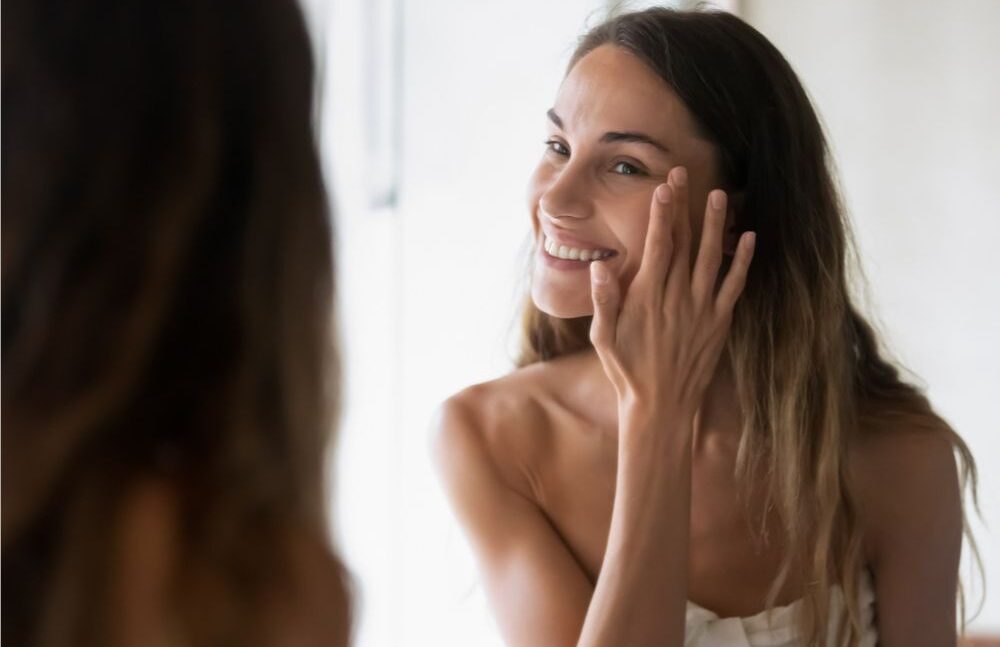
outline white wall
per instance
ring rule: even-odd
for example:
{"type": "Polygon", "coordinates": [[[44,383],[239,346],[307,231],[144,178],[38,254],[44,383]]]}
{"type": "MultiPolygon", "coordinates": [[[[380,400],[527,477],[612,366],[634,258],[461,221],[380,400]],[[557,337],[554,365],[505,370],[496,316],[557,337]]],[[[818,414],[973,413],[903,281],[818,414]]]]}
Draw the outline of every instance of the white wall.
{"type": "MultiPolygon", "coordinates": [[[[544,118],[577,35],[603,15],[601,0],[504,0],[395,0],[402,11],[400,197],[395,208],[370,209],[368,186],[379,169],[365,141],[371,121],[368,12],[374,4],[391,8],[394,0],[310,0],[325,47],[324,152],[335,191],[339,236],[337,252],[346,354],[346,406],[336,466],[336,513],[341,544],[360,586],[359,647],[499,645],[466,546],[440,494],[426,451],[427,427],[436,404],[461,387],[499,375],[510,367],[509,334],[517,306],[528,218],[523,194],[527,179],[542,149],[544,118]]],[[[997,413],[987,407],[1000,390],[998,275],[987,249],[998,237],[999,128],[990,111],[999,104],[1000,2],[892,2],[899,16],[860,0],[843,2],[743,0],[744,12],[783,50],[804,79],[829,127],[879,309],[898,353],[930,386],[931,399],[967,438],[980,461],[984,514],[995,525],[999,523],[997,413]]],[[[1000,557],[982,528],[977,528],[993,583],[1000,582],[1000,557]]],[[[975,628],[1000,628],[1000,598],[994,592],[975,628]]]]}
{"type": "MultiPolygon", "coordinates": [[[[806,2],[799,0],[743,0],[743,16],[770,39],[797,70],[824,119],[840,170],[846,201],[854,220],[876,307],[895,353],[926,385],[931,401],[968,442],[979,464],[982,516],[994,529],[1000,526],[1000,386],[1000,200],[1000,2],[993,0],[942,2],[938,0],[806,2]]],[[[1000,631],[1000,543],[976,518],[973,524],[986,566],[989,598],[972,629],[1000,631]]],[[[973,584],[966,564],[961,574],[973,584]]]]}
{"type": "Polygon", "coordinates": [[[403,0],[402,174],[398,207],[374,213],[367,207],[365,186],[372,171],[364,143],[364,72],[363,13],[359,2],[334,2],[327,21],[331,67],[326,110],[329,155],[338,202],[339,258],[347,358],[347,403],[337,464],[337,517],[343,549],[361,585],[360,646],[425,645],[501,645],[485,605],[467,547],[447,508],[429,461],[426,438],[434,408],[448,395],[471,383],[496,377],[510,368],[506,337],[517,307],[522,253],[529,222],[524,197],[527,179],[543,148],[545,117],[575,39],[600,3],[587,0],[537,3],[530,0],[483,1],[403,0]]]}

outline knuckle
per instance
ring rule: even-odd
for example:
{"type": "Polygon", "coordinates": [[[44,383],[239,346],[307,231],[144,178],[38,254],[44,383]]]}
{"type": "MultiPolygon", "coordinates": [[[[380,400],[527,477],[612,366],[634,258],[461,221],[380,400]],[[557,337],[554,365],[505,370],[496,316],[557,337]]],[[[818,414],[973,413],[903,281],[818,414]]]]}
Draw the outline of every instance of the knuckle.
{"type": "Polygon", "coordinates": [[[711,300],[710,296],[702,294],[695,294],[693,297],[693,309],[697,316],[701,317],[705,316],[706,312],[711,312],[711,300]]]}
{"type": "Polygon", "coordinates": [[[660,259],[666,258],[669,254],[672,248],[671,242],[668,239],[660,238],[659,239],[651,241],[650,248],[650,252],[653,258],[660,259]]]}
{"type": "Polygon", "coordinates": [[[595,303],[602,306],[610,304],[612,300],[612,296],[608,291],[604,290],[598,290],[593,293],[593,299],[595,303]]]}

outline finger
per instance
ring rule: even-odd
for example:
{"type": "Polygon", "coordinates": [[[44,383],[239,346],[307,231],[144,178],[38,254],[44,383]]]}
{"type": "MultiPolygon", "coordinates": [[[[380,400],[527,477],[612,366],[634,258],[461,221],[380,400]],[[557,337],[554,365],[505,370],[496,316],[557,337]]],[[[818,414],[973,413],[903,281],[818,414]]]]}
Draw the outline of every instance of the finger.
{"type": "Polygon", "coordinates": [[[618,282],[612,278],[611,273],[605,262],[601,261],[593,261],[590,266],[591,280],[591,289],[594,311],[590,332],[590,338],[593,345],[599,352],[612,349],[614,345],[620,298],[618,282]]]}
{"type": "Polygon", "coordinates": [[[653,286],[657,295],[661,295],[672,253],[672,241],[670,217],[673,190],[666,184],[661,184],[656,188],[651,199],[650,214],[641,263],[634,282],[643,285],[653,286]]]}
{"type": "Polygon", "coordinates": [[[684,291],[690,289],[690,244],[691,239],[690,220],[688,209],[688,178],[686,168],[682,167],[676,167],[671,170],[669,182],[672,190],[672,199],[671,211],[673,254],[668,272],[666,292],[678,296],[684,291]]]}
{"type": "Polygon", "coordinates": [[[699,247],[698,255],[696,259],[692,279],[692,294],[699,303],[710,303],[723,257],[722,242],[725,223],[727,201],[725,191],[715,190],[710,193],[706,206],[704,222],[699,247]]]}
{"type": "Polygon", "coordinates": [[[756,232],[745,232],[739,239],[736,252],[729,270],[723,282],[716,299],[716,309],[718,314],[727,315],[731,313],[736,302],[743,290],[756,243],[756,232]]]}

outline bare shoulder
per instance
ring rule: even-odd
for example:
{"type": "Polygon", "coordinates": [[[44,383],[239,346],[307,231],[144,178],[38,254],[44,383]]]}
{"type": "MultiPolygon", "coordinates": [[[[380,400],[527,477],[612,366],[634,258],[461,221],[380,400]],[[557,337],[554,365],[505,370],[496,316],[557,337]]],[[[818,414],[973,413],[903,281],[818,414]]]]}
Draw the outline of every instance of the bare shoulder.
{"type": "Polygon", "coordinates": [[[180,511],[179,498],[174,488],[161,479],[146,478],[132,485],[123,495],[120,509],[114,528],[112,562],[109,600],[115,622],[112,629],[111,645],[167,645],[170,610],[169,592],[174,580],[180,549],[180,511]]]}
{"type": "Polygon", "coordinates": [[[547,423],[547,414],[539,394],[543,391],[545,366],[533,365],[512,372],[500,378],[468,387],[448,398],[438,407],[432,429],[432,451],[441,470],[457,462],[466,465],[486,461],[497,471],[506,485],[526,496],[531,496],[531,462],[551,441],[547,423]]]}
{"type": "Polygon", "coordinates": [[[554,392],[563,363],[548,362],[523,368],[494,381],[471,386],[447,399],[439,409],[433,436],[433,450],[446,497],[476,559],[484,587],[506,643],[522,645],[575,645],[594,587],[540,504],[537,470],[547,444],[555,443],[556,433],[551,424],[554,392]]]}
{"type": "Polygon", "coordinates": [[[963,526],[961,496],[951,434],[947,428],[902,428],[898,426],[868,431],[856,444],[852,456],[859,519],[862,529],[867,562],[874,576],[875,594],[878,601],[878,629],[880,644],[909,646],[954,645],[956,595],[963,526]]]}
{"type": "MultiPolygon", "coordinates": [[[[115,619],[111,644],[120,646],[141,645],[156,646],[174,644],[176,603],[172,596],[182,574],[191,577],[191,572],[185,570],[181,530],[183,526],[181,498],[173,484],[159,478],[145,478],[137,483],[125,494],[116,530],[111,601],[115,619]]],[[[277,647],[288,645],[337,647],[348,644],[351,621],[351,611],[348,576],[319,532],[288,528],[282,534],[282,547],[286,560],[255,617],[245,619],[254,626],[255,644],[277,647]]],[[[230,584],[200,578],[199,583],[212,591],[224,591],[230,584]]]]}
{"type": "Polygon", "coordinates": [[[884,426],[864,431],[857,439],[849,455],[851,472],[860,514],[866,537],[866,552],[873,563],[907,543],[915,536],[925,537],[940,550],[957,550],[956,540],[960,546],[962,523],[962,504],[959,479],[950,432],[946,429],[913,429],[884,426]]]}
{"type": "Polygon", "coordinates": [[[268,647],[301,646],[346,647],[350,641],[352,614],[351,580],[344,566],[334,555],[324,538],[318,532],[298,528],[287,530],[284,535],[287,570],[286,576],[276,583],[258,620],[261,627],[261,644],[268,647]]]}

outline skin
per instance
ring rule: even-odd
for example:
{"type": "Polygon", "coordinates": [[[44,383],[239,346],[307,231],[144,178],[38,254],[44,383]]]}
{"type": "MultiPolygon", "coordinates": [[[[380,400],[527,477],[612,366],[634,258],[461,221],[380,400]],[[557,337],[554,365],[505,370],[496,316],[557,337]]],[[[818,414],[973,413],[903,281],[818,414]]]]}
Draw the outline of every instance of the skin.
{"type": "MultiPolygon", "coordinates": [[[[114,527],[109,534],[116,546],[111,572],[109,607],[111,636],[108,643],[114,647],[166,647],[177,644],[173,595],[184,557],[181,553],[180,528],[183,524],[176,495],[169,484],[155,479],[144,479],[126,495],[114,527]]],[[[279,590],[269,597],[258,617],[245,619],[255,623],[255,637],[261,647],[344,647],[349,644],[349,603],[325,546],[308,532],[290,528],[287,535],[289,578],[278,583],[279,590]]]]}
{"type": "MultiPolygon", "coordinates": [[[[595,315],[591,337],[596,349],[525,367],[494,381],[469,387],[441,405],[434,447],[439,470],[454,509],[472,544],[502,633],[510,646],[682,644],[686,599],[725,617],[757,614],[785,553],[780,541],[756,542],[736,497],[733,470],[741,420],[730,363],[721,350],[752,248],[733,234],[734,211],[707,207],[710,188],[717,185],[713,146],[698,137],[693,118],[667,85],[629,53],[607,44],[586,55],[568,74],[557,95],[547,150],[533,176],[529,194],[532,223],[540,247],[543,235],[568,236],[616,253],[585,271],[558,269],[536,256],[532,296],[537,306],[556,317],[595,315]],[[605,142],[607,132],[641,132],[664,145],[668,152],[634,141],[605,142]]],[[[961,535],[961,504],[955,465],[947,438],[903,429],[879,429],[867,434],[848,452],[865,540],[865,560],[875,579],[881,646],[955,645],[955,591],[961,535]]],[[[794,571],[776,600],[779,606],[794,602],[804,575],[794,571]]],[[[761,495],[760,484],[747,494],[756,516],[761,495]]],[[[781,536],[776,517],[767,517],[771,538],[781,536]]]]}
{"type": "MultiPolygon", "coordinates": [[[[709,189],[718,184],[715,171],[716,155],[713,145],[696,135],[694,119],[678,99],[653,72],[619,48],[604,46],[583,58],[568,75],[548,116],[549,135],[546,152],[531,178],[529,201],[535,235],[568,236],[587,242],[582,247],[612,249],[616,254],[605,262],[615,276],[626,289],[640,266],[652,193],[675,165],[687,168],[690,180],[691,214],[704,214],[709,189]],[[642,142],[604,141],[607,132],[645,134],[661,147],[642,142]],[[631,72],[627,93],[616,83],[606,83],[624,68],[631,72]],[[650,108],[654,106],[659,118],[651,119],[650,108]]],[[[566,318],[593,314],[588,273],[549,270],[541,254],[536,255],[531,296],[540,309],[554,316],[566,318]]],[[[731,255],[735,240],[731,233],[724,243],[731,255]]],[[[696,236],[700,236],[700,219],[692,218],[696,236]]],[[[727,226],[732,231],[732,217],[727,226]]]]}

